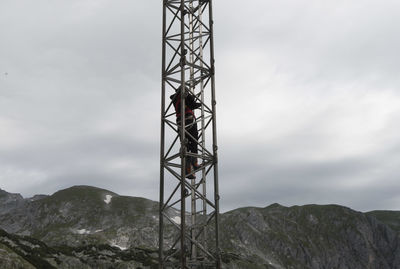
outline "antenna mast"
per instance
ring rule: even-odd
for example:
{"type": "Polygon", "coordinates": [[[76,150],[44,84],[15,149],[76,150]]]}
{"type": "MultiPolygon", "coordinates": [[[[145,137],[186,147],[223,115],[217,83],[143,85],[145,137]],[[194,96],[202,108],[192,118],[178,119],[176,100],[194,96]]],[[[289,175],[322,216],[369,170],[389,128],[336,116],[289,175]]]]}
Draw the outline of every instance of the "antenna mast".
{"type": "Polygon", "coordinates": [[[174,268],[221,268],[221,262],[219,244],[219,200],[216,120],[215,81],[212,0],[163,0],[162,61],[161,139],[160,148],[160,204],[159,227],[159,269],[174,268]],[[194,117],[187,116],[185,103],[188,95],[192,96],[196,103],[200,104],[199,109],[194,110],[194,117]],[[194,137],[193,132],[189,128],[197,128],[198,137],[194,137]],[[189,143],[195,143],[197,149],[193,150],[189,143]],[[176,112],[179,103],[181,114],[176,112]],[[174,93],[179,102],[174,103],[174,97],[174,93]]]}

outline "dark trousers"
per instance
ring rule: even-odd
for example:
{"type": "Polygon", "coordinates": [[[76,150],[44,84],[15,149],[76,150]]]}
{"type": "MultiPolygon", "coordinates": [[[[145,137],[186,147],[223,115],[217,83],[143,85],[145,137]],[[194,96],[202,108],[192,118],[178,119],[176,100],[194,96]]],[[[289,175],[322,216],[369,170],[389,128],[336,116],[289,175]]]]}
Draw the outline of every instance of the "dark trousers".
{"type": "MultiPolygon", "coordinates": [[[[190,135],[186,133],[185,137],[187,138],[187,145],[186,143],[187,151],[196,154],[198,153],[198,133],[197,124],[195,120],[195,117],[191,115],[186,115],[185,123],[186,129],[186,130],[190,135]]],[[[180,118],[177,119],[177,121],[179,134],[180,136],[180,118]]],[[[188,158],[191,159],[191,163],[195,162],[195,158],[188,158]]]]}

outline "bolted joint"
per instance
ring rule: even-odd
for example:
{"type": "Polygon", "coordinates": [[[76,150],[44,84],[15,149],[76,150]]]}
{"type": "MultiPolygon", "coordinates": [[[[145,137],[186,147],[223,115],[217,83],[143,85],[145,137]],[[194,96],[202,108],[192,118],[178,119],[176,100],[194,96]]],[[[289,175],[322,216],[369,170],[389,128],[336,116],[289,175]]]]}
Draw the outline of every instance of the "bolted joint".
{"type": "Polygon", "coordinates": [[[183,49],[181,52],[180,64],[182,67],[186,65],[187,63],[186,56],[188,52],[187,49],[183,49]]]}
{"type": "Polygon", "coordinates": [[[184,197],[190,196],[189,195],[189,190],[185,188],[184,191],[184,197]]]}
{"type": "Polygon", "coordinates": [[[180,152],[179,152],[182,159],[186,154],[186,147],[183,143],[183,145],[181,145],[180,152]]]}
{"type": "Polygon", "coordinates": [[[213,76],[215,75],[215,68],[213,65],[210,69],[210,75],[213,76]]]}
{"type": "Polygon", "coordinates": [[[186,62],[186,57],[184,56],[182,56],[180,60],[180,64],[182,67],[185,66],[187,61],[186,62]]]}

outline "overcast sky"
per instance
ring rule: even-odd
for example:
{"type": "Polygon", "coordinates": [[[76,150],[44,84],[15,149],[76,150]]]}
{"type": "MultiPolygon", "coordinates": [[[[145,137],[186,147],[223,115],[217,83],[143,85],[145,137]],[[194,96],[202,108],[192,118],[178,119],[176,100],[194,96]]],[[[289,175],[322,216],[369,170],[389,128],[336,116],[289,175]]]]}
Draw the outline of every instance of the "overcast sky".
{"type": "MultiPolygon", "coordinates": [[[[400,33],[400,2],[396,0],[247,0],[214,0],[216,56],[216,77],[221,205],[222,211],[242,206],[266,206],[275,202],[285,205],[320,204],[336,203],[363,211],[378,209],[400,210],[400,33]]],[[[92,185],[123,194],[158,200],[159,184],[160,73],[161,67],[161,0],[35,0],[0,0],[0,188],[29,197],[38,193],[48,194],[73,185],[92,185]]]]}

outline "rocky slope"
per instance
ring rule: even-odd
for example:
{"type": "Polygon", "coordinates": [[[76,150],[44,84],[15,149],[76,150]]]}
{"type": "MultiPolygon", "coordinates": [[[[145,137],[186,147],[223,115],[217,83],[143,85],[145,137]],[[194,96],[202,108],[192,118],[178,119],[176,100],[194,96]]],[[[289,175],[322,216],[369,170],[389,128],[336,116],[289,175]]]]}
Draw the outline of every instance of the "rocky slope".
{"type": "Polygon", "coordinates": [[[13,204],[14,208],[10,206],[0,214],[0,227],[8,232],[23,235],[28,235],[41,240],[52,246],[63,245],[78,246],[84,244],[110,244],[124,249],[130,246],[157,246],[158,203],[142,198],[121,196],[109,191],[97,188],[85,186],[76,186],[71,188],[59,191],[50,196],[41,197],[41,199],[27,199],[13,204]]]}
{"type": "Polygon", "coordinates": [[[41,241],[25,236],[20,236],[9,234],[0,229],[0,268],[5,268],[9,269],[18,268],[31,269],[29,268],[54,269],[58,268],[62,269],[79,268],[87,269],[94,268],[118,268],[122,269],[135,268],[157,268],[157,253],[151,250],[132,248],[123,251],[118,248],[107,245],[89,245],[78,247],[49,247],[41,241]]]}
{"type": "Polygon", "coordinates": [[[265,208],[245,208],[234,210],[223,215],[221,237],[224,248],[232,252],[238,253],[260,264],[270,265],[274,268],[375,268],[379,269],[400,268],[400,237],[387,226],[373,217],[344,207],[334,205],[322,206],[315,205],[284,207],[276,204],[265,208]]]}
{"type": "MultiPolygon", "coordinates": [[[[271,268],[374,268],[379,269],[400,268],[400,237],[394,230],[400,227],[399,212],[384,211],[364,213],[354,211],[348,208],[334,205],[320,206],[314,205],[286,207],[276,204],[263,208],[243,208],[234,210],[221,215],[221,246],[223,250],[224,267],[232,269],[271,268]]],[[[40,248],[33,248],[32,252],[43,249],[41,257],[52,266],[60,267],[75,263],[74,268],[110,268],[118,263],[120,268],[151,268],[155,261],[158,232],[158,203],[142,198],[121,196],[106,190],[85,186],[76,186],[57,192],[50,196],[38,196],[26,200],[19,195],[0,191],[0,227],[9,233],[28,236],[18,242],[34,240],[40,248]],[[130,264],[126,257],[132,258],[130,264]],[[54,266],[54,261],[60,262],[54,266]]],[[[10,245],[0,240],[0,258],[7,254],[7,261],[23,264],[25,262],[37,266],[10,245]]],[[[178,216],[179,212],[172,210],[169,214],[178,216]]],[[[8,238],[15,236],[7,234],[8,238]]]]}
{"type": "Polygon", "coordinates": [[[5,191],[0,189],[0,214],[5,214],[14,209],[23,205],[25,201],[21,195],[19,194],[9,193],[5,191]]]}
{"type": "Polygon", "coordinates": [[[400,212],[398,211],[376,210],[378,211],[373,211],[365,213],[369,216],[370,216],[374,217],[387,225],[393,230],[397,232],[400,236],[400,212]]]}

